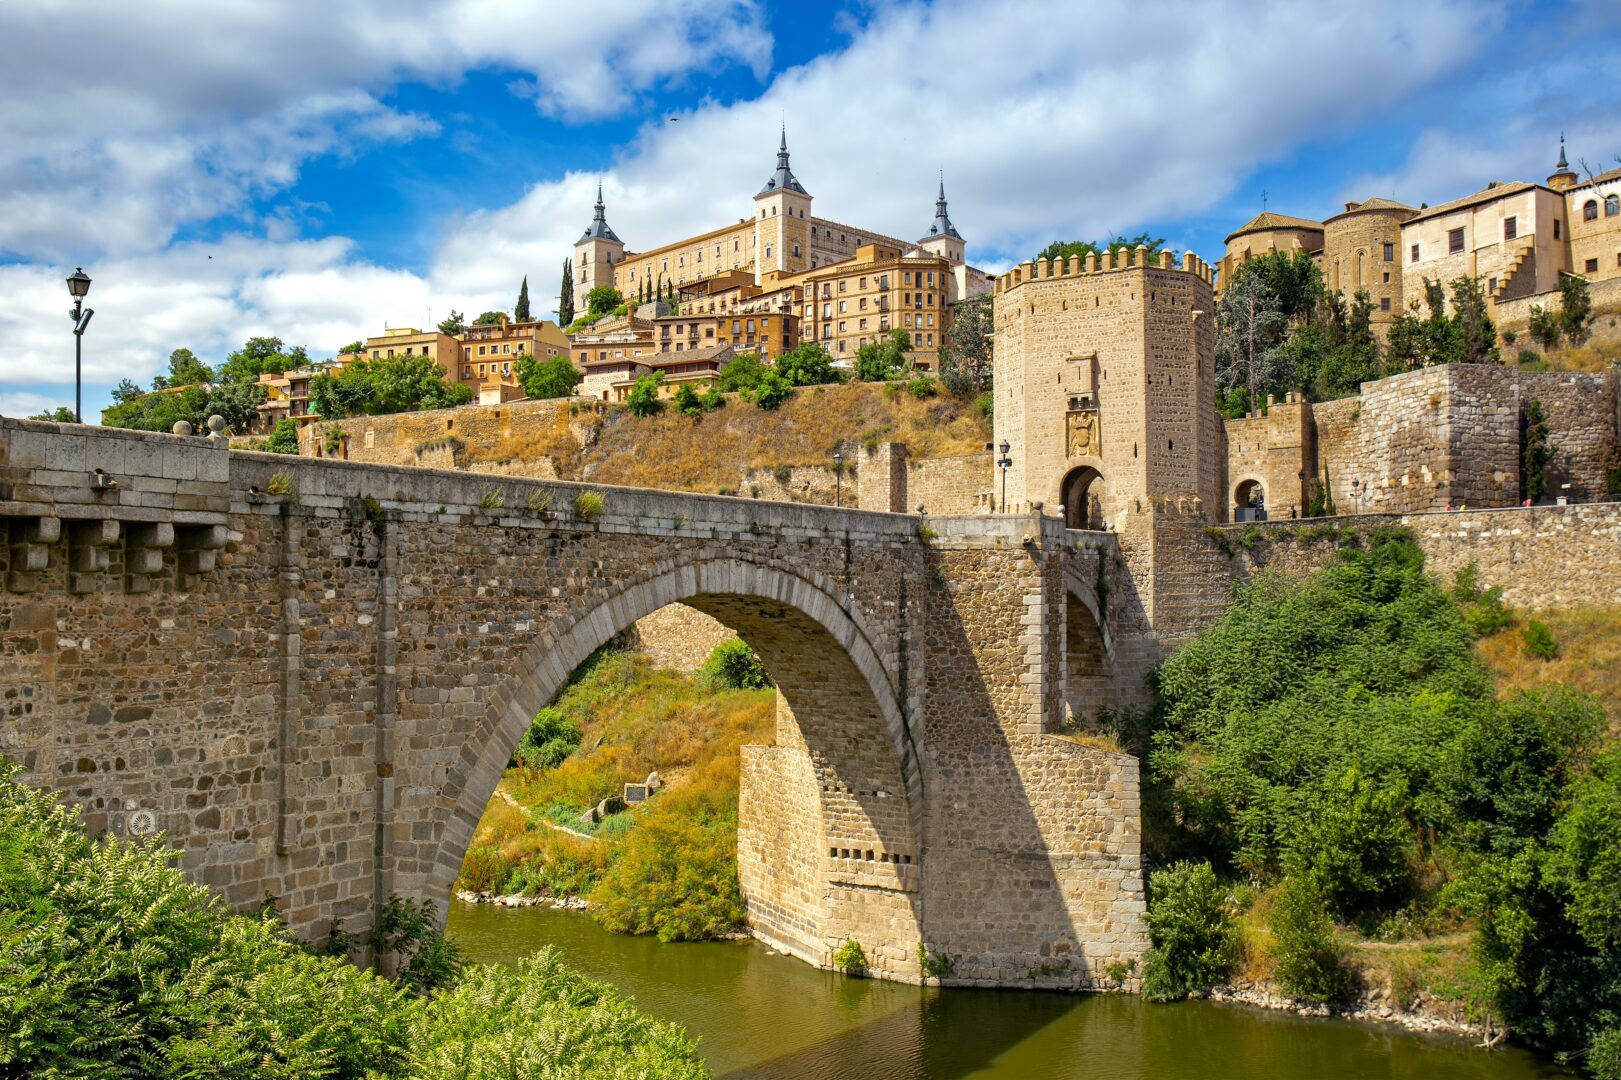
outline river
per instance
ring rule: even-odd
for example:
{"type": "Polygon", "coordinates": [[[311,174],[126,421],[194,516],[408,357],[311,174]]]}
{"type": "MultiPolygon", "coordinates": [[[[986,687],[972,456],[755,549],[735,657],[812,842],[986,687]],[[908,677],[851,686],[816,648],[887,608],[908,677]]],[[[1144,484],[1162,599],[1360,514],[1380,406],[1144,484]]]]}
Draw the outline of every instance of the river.
{"type": "Polygon", "coordinates": [[[608,934],[586,915],[540,908],[506,908],[453,901],[447,933],[474,961],[510,964],[548,944],[558,947],[572,967],[627,992],[647,1013],[682,1024],[698,1043],[716,1076],[728,1080],[958,1080],[962,1078],[1084,1078],[1088,1080],[1335,1080],[1340,1077],[1385,1080],[1512,1080],[1573,1076],[1516,1049],[1482,1052],[1455,1038],[1414,1034],[1397,1028],[1193,1001],[1155,1006],[1125,995],[922,988],[847,977],[817,970],[753,942],[660,943],[654,938],[608,934]]]}

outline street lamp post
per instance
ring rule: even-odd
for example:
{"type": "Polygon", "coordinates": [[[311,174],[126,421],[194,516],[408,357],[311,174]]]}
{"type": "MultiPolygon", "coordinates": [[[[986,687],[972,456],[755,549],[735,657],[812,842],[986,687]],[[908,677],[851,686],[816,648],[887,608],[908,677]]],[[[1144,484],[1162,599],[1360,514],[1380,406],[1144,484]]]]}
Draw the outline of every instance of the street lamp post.
{"type": "Polygon", "coordinates": [[[836,507],[842,507],[842,453],[836,449],[833,454],[833,460],[836,479],[836,507]]]}
{"type": "Polygon", "coordinates": [[[69,291],[74,300],[74,305],[69,314],[74,324],[75,352],[75,421],[82,424],[82,336],[94,313],[93,309],[83,308],[83,298],[87,295],[91,282],[90,277],[83,272],[82,267],[78,267],[66,280],[69,291]]]}
{"type": "Polygon", "coordinates": [[[1006,494],[1006,488],[1007,474],[1012,464],[1010,454],[1011,446],[1007,440],[1002,440],[999,449],[1002,457],[996,462],[1002,473],[1001,478],[1001,513],[1007,513],[1006,494]]]}

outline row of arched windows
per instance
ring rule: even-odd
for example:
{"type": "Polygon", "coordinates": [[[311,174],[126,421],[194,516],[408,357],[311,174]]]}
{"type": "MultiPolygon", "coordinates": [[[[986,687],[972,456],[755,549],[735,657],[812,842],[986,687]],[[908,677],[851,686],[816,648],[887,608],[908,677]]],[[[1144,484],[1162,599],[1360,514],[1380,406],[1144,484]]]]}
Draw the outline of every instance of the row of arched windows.
{"type": "MultiPolygon", "coordinates": [[[[1604,216],[1614,216],[1621,213],[1621,195],[1611,194],[1604,199],[1604,216]]],[[[1583,206],[1583,220],[1588,221],[1596,220],[1599,215],[1599,202],[1594,199],[1589,199],[1583,206]]]]}

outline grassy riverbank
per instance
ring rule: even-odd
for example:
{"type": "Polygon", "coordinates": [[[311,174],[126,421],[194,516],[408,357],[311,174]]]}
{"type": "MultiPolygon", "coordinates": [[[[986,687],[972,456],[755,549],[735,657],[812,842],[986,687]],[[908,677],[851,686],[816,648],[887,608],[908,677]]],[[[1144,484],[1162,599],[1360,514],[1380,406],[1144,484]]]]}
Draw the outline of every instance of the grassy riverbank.
{"type": "Polygon", "coordinates": [[[1361,1002],[1399,1014],[1418,1009],[1514,1036],[1602,1077],[1621,1077],[1621,752],[1614,735],[1621,610],[1513,613],[1467,574],[1445,585],[1424,572],[1422,553],[1403,530],[1383,530],[1308,580],[1263,575],[1241,590],[1229,612],[1168,660],[1156,676],[1162,703],[1143,728],[1150,854],[1161,868],[1150,879],[1150,922],[1155,945],[1145,969],[1145,992],[1163,1000],[1217,985],[1281,994],[1309,1002],[1361,1002]]]}
{"type": "Polygon", "coordinates": [[[561,728],[578,732],[578,749],[552,768],[509,768],[479,824],[463,866],[459,887],[478,893],[587,898],[604,925],[615,931],[656,934],[664,940],[699,939],[733,933],[743,925],[743,911],[735,867],[740,746],[771,741],[775,714],[775,690],[718,688],[698,676],[653,668],[640,652],[609,646],[582,665],[548,711],[561,728]],[[644,803],[592,825],[579,821],[586,809],[657,771],[667,785],[644,803]]]}

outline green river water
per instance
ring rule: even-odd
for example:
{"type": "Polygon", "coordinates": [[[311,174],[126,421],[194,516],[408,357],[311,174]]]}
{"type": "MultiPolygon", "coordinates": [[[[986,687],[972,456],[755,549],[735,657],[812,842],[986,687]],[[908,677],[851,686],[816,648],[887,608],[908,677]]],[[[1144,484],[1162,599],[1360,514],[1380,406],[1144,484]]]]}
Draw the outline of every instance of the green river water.
{"type": "Polygon", "coordinates": [[[646,1012],[682,1024],[695,1038],[717,1077],[828,1080],[957,1080],[961,1078],[1084,1078],[1088,1080],[1329,1080],[1342,1077],[1387,1080],[1521,1079],[1572,1075],[1518,1050],[1483,1052],[1456,1038],[1413,1034],[1397,1028],[1196,1002],[1152,1006],[1130,996],[923,988],[849,978],[820,971],[752,942],[662,944],[651,938],[608,934],[586,915],[536,908],[505,908],[454,901],[448,935],[476,961],[509,964],[548,944],[558,947],[572,967],[624,990],[646,1012]]]}

